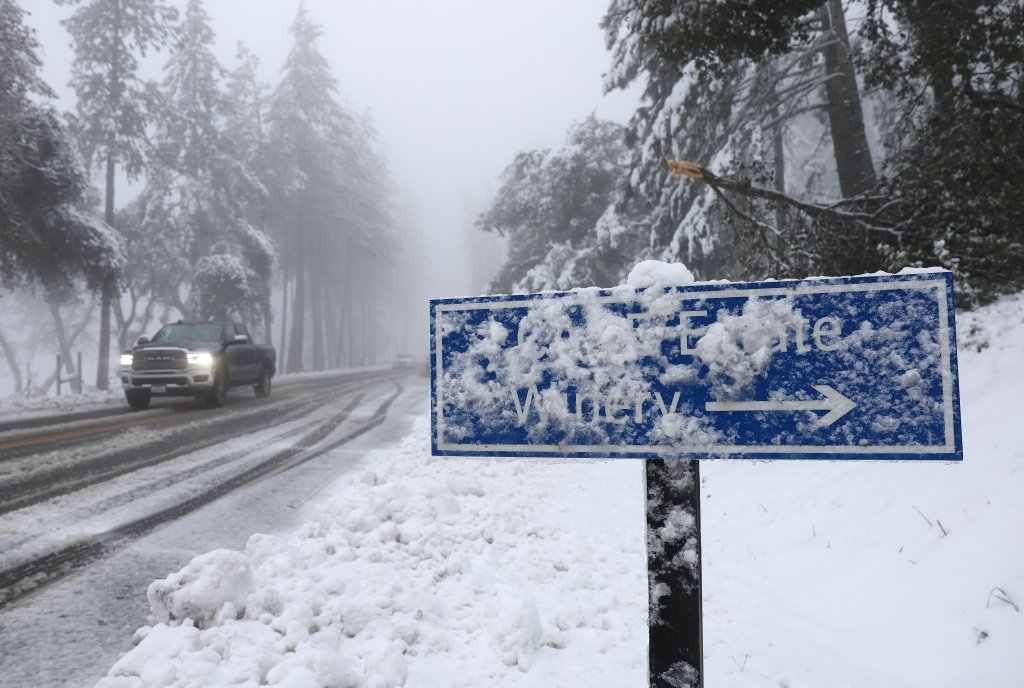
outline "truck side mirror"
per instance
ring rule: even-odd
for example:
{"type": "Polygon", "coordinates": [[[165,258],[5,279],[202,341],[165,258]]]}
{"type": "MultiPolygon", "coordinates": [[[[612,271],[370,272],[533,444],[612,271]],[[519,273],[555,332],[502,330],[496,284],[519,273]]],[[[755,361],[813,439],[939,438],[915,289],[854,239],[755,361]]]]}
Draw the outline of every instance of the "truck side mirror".
{"type": "Polygon", "coordinates": [[[137,339],[136,345],[142,345],[147,343],[151,340],[148,337],[142,336],[137,339]]]}
{"type": "Polygon", "coordinates": [[[236,343],[241,344],[248,343],[249,341],[247,336],[243,334],[237,334],[232,338],[231,343],[236,343]]]}

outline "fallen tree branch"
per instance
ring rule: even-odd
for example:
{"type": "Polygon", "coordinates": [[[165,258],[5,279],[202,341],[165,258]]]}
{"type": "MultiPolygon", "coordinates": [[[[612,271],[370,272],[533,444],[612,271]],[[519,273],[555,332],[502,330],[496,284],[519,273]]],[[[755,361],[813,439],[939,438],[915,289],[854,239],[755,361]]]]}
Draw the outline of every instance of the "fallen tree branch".
{"type": "Polygon", "coordinates": [[[864,212],[844,209],[845,206],[881,201],[880,197],[860,197],[845,199],[826,205],[802,201],[777,190],[753,184],[750,180],[720,176],[694,163],[666,158],[667,163],[677,178],[684,176],[705,182],[721,196],[721,191],[728,191],[793,208],[816,220],[858,225],[868,231],[885,233],[899,238],[901,233],[879,217],[879,212],[864,212]]]}

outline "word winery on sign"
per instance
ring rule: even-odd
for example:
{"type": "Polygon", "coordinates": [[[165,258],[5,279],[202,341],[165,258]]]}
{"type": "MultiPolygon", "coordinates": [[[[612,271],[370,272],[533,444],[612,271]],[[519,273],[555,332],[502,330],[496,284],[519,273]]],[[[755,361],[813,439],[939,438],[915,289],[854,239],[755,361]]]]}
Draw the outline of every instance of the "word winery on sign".
{"type": "MultiPolygon", "coordinates": [[[[659,392],[639,394],[630,400],[619,398],[602,400],[589,398],[580,393],[575,394],[572,401],[569,392],[562,392],[555,396],[560,396],[566,414],[573,413],[580,419],[586,419],[588,407],[590,420],[596,420],[602,416],[605,421],[613,423],[626,423],[631,419],[638,424],[643,422],[645,410],[653,410],[654,402],[662,416],[676,413],[680,398],[681,391],[675,391],[670,401],[666,402],[659,392]]],[[[540,399],[540,394],[536,386],[532,385],[526,391],[524,400],[520,402],[520,391],[513,390],[513,400],[516,410],[518,425],[525,425],[530,414],[531,407],[535,407],[538,415],[542,421],[548,421],[548,409],[534,402],[540,399]]]]}
{"type": "Polygon", "coordinates": [[[434,451],[441,455],[504,455],[726,458],[901,458],[959,460],[961,456],[951,275],[946,271],[907,274],[738,284],[716,283],[667,288],[596,290],[431,302],[434,451]]]}

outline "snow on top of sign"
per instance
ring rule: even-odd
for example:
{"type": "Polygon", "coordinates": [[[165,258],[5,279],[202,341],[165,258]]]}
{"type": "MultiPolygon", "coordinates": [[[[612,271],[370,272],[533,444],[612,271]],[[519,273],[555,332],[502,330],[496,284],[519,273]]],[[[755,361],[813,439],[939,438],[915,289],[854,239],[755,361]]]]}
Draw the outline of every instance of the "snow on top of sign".
{"type": "MultiPolygon", "coordinates": [[[[626,279],[625,285],[629,287],[644,288],[656,285],[664,287],[687,286],[691,284],[724,283],[729,280],[714,280],[696,281],[691,270],[681,263],[669,263],[656,260],[644,260],[634,266],[626,279]]],[[[895,274],[903,275],[944,273],[950,271],[946,268],[937,266],[927,267],[906,266],[895,273],[880,270],[868,273],[863,273],[853,276],[882,276],[895,274]]],[[[793,279],[766,276],[756,280],[772,282],[781,279],[793,279]]],[[[800,279],[830,279],[836,276],[808,276],[800,279]]]]}
{"type": "Polygon", "coordinates": [[[945,268],[939,267],[904,267],[897,274],[905,275],[908,274],[919,274],[940,273],[949,271],[945,268]]]}
{"type": "Polygon", "coordinates": [[[626,280],[626,286],[637,288],[648,288],[654,286],[668,287],[677,286],[686,286],[695,283],[694,274],[682,263],[669,263],[653,260],[646,260],[637,264],[631,271],[626,280]]]}
{"type": "MultiPolygon", "coordinates": [[[[949,272],[948,269],[941,267],[905,267],[895,273],[882,270],[852,275],[854,277],[874,277],[879,276],[902,275],[931,274],[949,272]]],[[[830,276],[809,276],[804,279],[829,279],[830,276]]]]}

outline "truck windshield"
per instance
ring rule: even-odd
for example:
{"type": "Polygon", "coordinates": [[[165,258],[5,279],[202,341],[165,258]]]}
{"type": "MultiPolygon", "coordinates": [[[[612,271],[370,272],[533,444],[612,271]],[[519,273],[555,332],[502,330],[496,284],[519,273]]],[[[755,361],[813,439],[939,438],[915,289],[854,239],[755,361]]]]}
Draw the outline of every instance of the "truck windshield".
{"type": "Polygon", "coordinates": [[[169,341],[210,342],[215,343],[221,341],[223,326],[218,324],[173,324],[165,326],[158,331],[151,341],[156,342],[169,341]]]}

